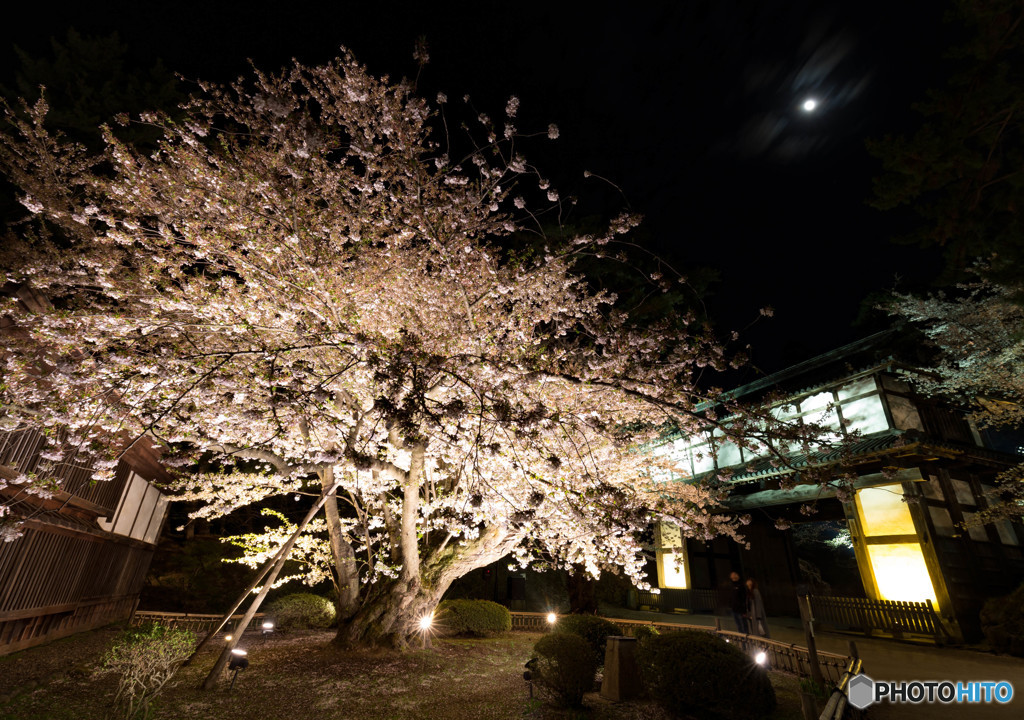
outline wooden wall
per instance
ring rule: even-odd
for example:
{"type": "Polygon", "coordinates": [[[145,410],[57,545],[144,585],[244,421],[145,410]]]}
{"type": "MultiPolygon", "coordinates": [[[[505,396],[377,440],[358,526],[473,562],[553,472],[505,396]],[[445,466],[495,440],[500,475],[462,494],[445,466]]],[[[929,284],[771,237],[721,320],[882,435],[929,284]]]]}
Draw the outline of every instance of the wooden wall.
{"type": "Polygon", "coordinates": [[[938,463],[930,463],[923,470],[927,478],[925,482],[915,484],[917,502],[910,507],[927,529],[957,621],[967,641],[979,640],[981,636],[979,613],[986,599],[1006,594],[1024,581],[1024,535],[1019,524],[1007,522],[964,529],[961,525],[986,505],[993,490],[992,479],[993,471],[984,472],[978,467],[944,467],[938,463]]]}
{"type": "MultiPolygon", "coordinates": [[[[22,493],[16,483],[0,489],[0,502],[6,503],[13,516],[27,519],[22,536],[10,542],[0,542],[0,655],[128,618],[135,606],[155,549],[155,542],[149,543],[104,531],[98,524],[98,519],[116,515],[126,486],[134,471],[149,481],[167,478],[150,445],[139,442],[127,453],[109,482],[93,482],[90,467],[63,463],[50,473],[60,483],[48,498],[22,493]]],[[[38,467],[42,438],[36,430],[30,429],[0,434],[0,475],[11,480],[38,467]]]]}
{"type": "Polygon", "coordinates": [[[129,617],[135,605],[154,552],[153,546],[123,538],[99,535],[31,520],[24,535],[15,541],[0,544],[0,655],[129,617]]]}

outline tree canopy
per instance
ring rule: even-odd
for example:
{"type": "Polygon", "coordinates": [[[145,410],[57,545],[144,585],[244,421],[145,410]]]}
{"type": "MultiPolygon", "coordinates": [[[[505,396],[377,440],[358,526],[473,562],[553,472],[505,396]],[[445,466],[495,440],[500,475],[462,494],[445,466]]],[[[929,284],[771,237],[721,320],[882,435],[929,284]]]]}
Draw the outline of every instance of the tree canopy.
{"type": "MultiPolygon", "coordinates": [[[[32,287],[50,300],[31,311],[13,295],[5,308],[19,329],[4,335],[2,398],[5,428],[40,426],[53,430],[47,462],[93,459],[97,480],[109,477],[120,447],[145,437],[163,446],[168,463],[185,467],[200,455],[217,462],[218,471],[180,476],[181,495],[205,503],[198,514],[212,516],[311,486],[328,494],[326,525],[348,638],[401,641],[456,577],[512,552],[524,564],[538,551],[565,564],[619,571],[645,583],[637,533],[655,518],[675,521],[689,537],[734,533],[742,519],[717,510],[717,483],[661,483],[643,446],[669,429],[692,434],[718,428],[717,442],[757,443],[775,453],[812,442],[814,427],[781,422],[767,410],[747,410],[714,387],[713,375],[738,362],[697,318],[682,313],[633,323],[611,293],[594,288],[575,268],[580,257],[609,255],[640,219],[622,214],[597,233],[544,235],[568,204],[522,153],[523,143],[556,140],[556,126],[527,137],[515,127],[519,99],[512,97],[499,120],[474,110],[463,124],[445,95],[427,102],[409,82],[377,78],[347,54],[324,66],[294,66],[227,86],[202,83],[177,117],[153,111],[136,120],[160,131],[157,151],[141,151],[105,128],[106,148],[100,157],[45,130],[46,99],[6,111],[14,131],[2,137],[0,160],[38,224],[22,234],[3,262],[8,287],[32,287]]],[[[643,280],[659,293],[680,279],[645,270],[643,280]]]]}

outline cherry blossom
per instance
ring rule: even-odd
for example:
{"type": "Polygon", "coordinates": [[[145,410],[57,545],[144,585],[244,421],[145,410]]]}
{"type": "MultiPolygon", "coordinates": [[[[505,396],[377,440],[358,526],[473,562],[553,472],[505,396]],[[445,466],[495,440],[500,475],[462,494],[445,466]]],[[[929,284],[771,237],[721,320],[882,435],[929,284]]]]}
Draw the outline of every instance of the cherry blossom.
{"type": "MultiPolygon", "coordinates": [[[[771,448],[809,442],[810,431],[741,405],[715,386],[712,375],[739,362],[693,317],[669,317],[637,327],[611,293],[596,290],[576,270],[577,259],[612,248],[640,222],[635,215],[618,215],[603,232],[575,238],[548,238],[536,220],[546,208],[527,206],[518,134],[499,139],[488,115],[479,112],[461,140],[439,131],[443,94],[431,106],[409,83],[376,78],[347,54],[323,66],[295,65],[226,86],[202,83],[177,120],[157,111],[139,118],[164,134],[157,152],[142,153],[105,127],[106,152],[97,158],[45,131],[46,102],[7,111],[11,131],[0,139],[0,165],[19,188],[37,229],[18,236],[4,262],[6,282],[49,298],[45,304],[6,303],[5,310],[17,330],[3,333],[4,426],[62,428],[63,437],[50,443],[48,463],[72,453],[94,460],[96,481],[109,479],[116,458],[106,450],[146,438],[162,447],[167,465],[179,469],[178,496],[202,504],[196,516],[215,517],[278,495],[327,493],[326,516],[309,527],[296,552],[315,579],[330,572],[342,599],[341,641],[403,643],[456,577],[510,554],[522,566],[535,559],[625,574],[646,588],[640,532],[656,520],[674,521],[691,538],[735,533],[740,521],[721,510],[723,478],[689,478],[667,457],[654,459],[643,449],[669,432],[696,435],[718,428],[710,450],[728,441],[771,448]],[[217,472],[190,473],[200,456],[217,472]]],[[[279,517],[264,536],[243,539],[255,566],[283,543],[290,526],[279,517]]],[[[550,203],[558,192],[543,180],[550,203]]]]}

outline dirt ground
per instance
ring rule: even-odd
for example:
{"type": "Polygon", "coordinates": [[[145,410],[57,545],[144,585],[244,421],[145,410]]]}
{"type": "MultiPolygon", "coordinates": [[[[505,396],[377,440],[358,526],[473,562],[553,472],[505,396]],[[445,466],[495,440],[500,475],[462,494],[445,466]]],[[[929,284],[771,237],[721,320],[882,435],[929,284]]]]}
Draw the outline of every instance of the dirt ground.
{"type": "MultiPolygon", "coordinates": [[[[156,707],[153,720],[200,718],[207,720],[278,720],[295,716],[308,720],[419,720],[433,718],[440,720],[533,720],[586,718],[590,720],[663,720],[666,716],[650,702],[611,703],[594,694],[587,696],[585,711],[557,710],[535,696],[532,700],[521,672],[538,634],[512,633],[493,639],[436,639],[429,650],[344,652],[331,644],[331,632],[312,632],[245,639],[251,666],[238,674],[234,690],[228,691],[228,677],[215,692],[196,689],[212,665],[216,648],[203,652],[192,665],[180,671],[156,707]]],[[[0,718],[7,720],[100,720],[108,715],[117,679],[101,669],[98,660],[117,631],[104,629],[0,658],[0,695],[17,694],[9,704],[0,705],[0,718]],[[50,677],[47,681],[25,691],[24,684],[50,677]]],[[[800,717],[796,679],[772,674],[780,706],[771,720],[796,720],[800,717]]]]}

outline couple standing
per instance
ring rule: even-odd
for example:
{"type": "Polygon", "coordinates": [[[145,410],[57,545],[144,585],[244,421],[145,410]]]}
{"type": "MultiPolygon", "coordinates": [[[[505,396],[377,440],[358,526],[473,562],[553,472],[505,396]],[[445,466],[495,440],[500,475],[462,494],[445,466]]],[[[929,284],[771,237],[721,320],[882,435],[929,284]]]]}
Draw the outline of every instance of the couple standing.
{"type": "Polygon", "coordinates": [[[733,571],[730,576],[732,587],[732,612],[738,631],[745,634],[757,635],[763,637],[770,637],[763,602],[756,580],[752,578],[748,578],[745,583],[741,582],[739,573],[733,571]]]}

